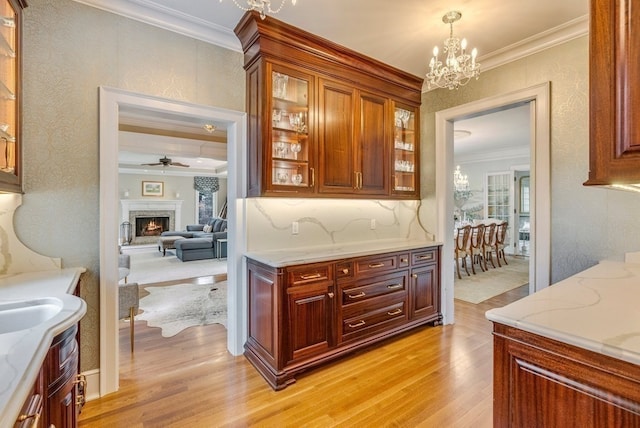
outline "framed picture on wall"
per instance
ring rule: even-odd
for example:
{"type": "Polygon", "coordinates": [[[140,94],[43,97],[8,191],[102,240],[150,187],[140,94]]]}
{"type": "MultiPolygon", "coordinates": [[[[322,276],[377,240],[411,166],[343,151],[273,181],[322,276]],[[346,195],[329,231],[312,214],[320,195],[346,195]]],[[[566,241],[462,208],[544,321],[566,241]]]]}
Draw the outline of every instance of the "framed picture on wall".
{"type": "Polygon", "coordinates": [[[164,193],[164,183],[160,181],[142,181],[142,196],[155,196],[162,197],[164,193]]]}

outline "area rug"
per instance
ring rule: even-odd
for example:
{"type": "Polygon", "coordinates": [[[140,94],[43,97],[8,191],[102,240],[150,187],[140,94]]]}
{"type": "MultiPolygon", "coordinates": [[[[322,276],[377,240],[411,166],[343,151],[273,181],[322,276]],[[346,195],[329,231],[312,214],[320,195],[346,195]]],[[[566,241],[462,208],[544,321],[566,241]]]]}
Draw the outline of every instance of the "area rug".
{"type": "Polygon", "coordinates": [[[165,257],[161,252],[157,250],[157,246],[151,246],[127,247],[123,248],[123,252],[130,255],[131,259],[131,267],[127,282],[136,282],[140,284],[146,284],[169,281],[213,275],[222,274],[227,272],[227,264],[226,260],[211,259],[183,262],[175,256],[175,250],[167,250],[165,257]]]}
{"type": "Polygon", "coordinates": [[[205,285],[199,284],[181,284],[169,286],[151,286],[143,288],[151,294],[140,299],[140,308],[143,312],[135,318],[141,320],[146,320],[149,327],[161,327],[163,337],[172,337],[188,327],[219,323],[226,327],[227,315],[227,280],[212,284],[205,285]]]}
{"type": "Polygon", "coordinates": [[[469,265],[469,271],[472,276],[468,276],[461,266],[461,271],[462,279],[458,279],[454,268],[454,298],[476,304],[515,288],[519,287],[529,282],[529,258],[515,257],[511,257],[507,256],[508,265],[502,264],[502,267],[493,268],[490,264],[487,272],[482,272],[480,268],[476,265],[476,275],[473,274],[469,265]]]}

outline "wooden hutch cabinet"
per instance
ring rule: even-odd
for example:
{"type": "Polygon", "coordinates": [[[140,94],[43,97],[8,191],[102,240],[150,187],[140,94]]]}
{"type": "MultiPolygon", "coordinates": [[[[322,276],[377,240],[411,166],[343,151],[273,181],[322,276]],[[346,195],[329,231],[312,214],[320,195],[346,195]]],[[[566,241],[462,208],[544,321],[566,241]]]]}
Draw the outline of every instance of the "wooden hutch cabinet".
{"type": "Polygon", "coordinates": [[[21,115],[21,37],[22,9],[27,6],[25,0],[0,0],[0,192],[11,192],[18,193],[22,192],[21,179],[21,144],[20,137],[21,115]]]}
{"type": "Polygon", "coordinates": [[[308,33],[272,18],[262,20],[256,12],[248,12],[234,29],[243,46],[247,76],[248,144],[248,196],[261,196],[419,199],[419,109],[421,101],[422,79],[308,33]]]}
{"type": "Polygon", "coordinates": [[[640,97],[640,63],[637,59],[640,55],[640,9],[632,6],[632,1],[591,0],[590,41],[590,167],[589,178],[584,185],[611,185],[615,184],[634,185],[640,190],[640,118],[640,106],[637,101],[640,97]]]}
{"type": "Polygon", "coordinates": [[[248,339],[245,345],[245,355],[274,389],[279,390],[294,382],[298,373],[410,329],[428,323],[439,324],[442,319],[440,307],[440,245],[389,252],[374,253],[365,256],[340,258],[317,263],[303,263],[277,267],[249,256],[247,261],[248,273],[248,339]]]}

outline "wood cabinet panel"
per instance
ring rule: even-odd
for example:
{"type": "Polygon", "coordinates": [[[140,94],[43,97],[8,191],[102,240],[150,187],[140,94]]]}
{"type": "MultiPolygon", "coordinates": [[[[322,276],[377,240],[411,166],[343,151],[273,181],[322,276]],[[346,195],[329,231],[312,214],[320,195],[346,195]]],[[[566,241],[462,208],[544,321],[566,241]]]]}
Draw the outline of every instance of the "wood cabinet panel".
{"type": "Polygon", "coordinates": [[[388,186],[390,173],[389,166],[389,159],[390,123],[388,116],[389,99],[367,93],[359,93],[359,110],[355,117],[359,119],[357,145],[356,152],[359,156],[356,163],[356,172],[359,176],[357,191],[360,193],[375,196],[381,196],[389,193],[388,186]]]}
{"type": "Polygon", "coordinates": [[[585,185],[640,184],[640,107],[637,102],[640,92],[640,63],[637,59],[640,54],[640,9],[632,7],[632,0],[611,1],[607,0],[591,0],[590,41],[590,165],[589,178],[585,185]]]}
{"type": "Polygon", "coordinates": [[[310,264],[305,264],[274,268],[249,258],[248,263],[249,336],[245,346],[245,355],[275,390],[281,389],[294,382],[298,373],[356,349],[366,346],[417,326],[432,322],[437,325],[441,320],[439,295],[439,246],[405,252],[396,252],[310,264]],[[421,260],[419,255],[430,254],[429,263],[421,262],[413,268],[409,260],[421,260]],[[417,273],[418,279],[409,279],[410,268],[417,273]],[[398,260],[402,261],[402,267],[398,267],[398,260]]]}
{"type": "Polygon", "coordinates": [[[612,426],[640,427],[640,367],[629,363],[510,327],[494,322],[494,427],[546,427],[557,426],[606,427],[612,426]]]}

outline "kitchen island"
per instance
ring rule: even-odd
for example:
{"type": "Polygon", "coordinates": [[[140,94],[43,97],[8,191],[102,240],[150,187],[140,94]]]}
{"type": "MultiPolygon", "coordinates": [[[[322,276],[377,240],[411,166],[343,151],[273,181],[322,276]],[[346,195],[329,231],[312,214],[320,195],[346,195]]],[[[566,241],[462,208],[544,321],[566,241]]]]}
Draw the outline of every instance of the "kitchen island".
{"type": "Polygon", "coordinates": [[[504,307],[488,311],[486,315],[494,324],[494,427],[557,426],[602,427],[607,426],[640,426],[640,263],[602,262],[597,265],[536,293],[504,307]]]}
{"type": "MultiPolygon", "coordinates": [[[[21,414],[24,404],[29,402],[31,394],[41,402],[41,422],[54,421],[61,413],[60,408],[61,402],[56,402],[58,392],[65,392],[64,402],[68,401],[67,383],[60,385],[61,378],[52,379],[59,370],[64,370],[64,375],[77,373],[77,344],[75,340],[76,326],[86,312],[86,302],[73,294],[77,289],[83,268],[69,268],[11,275],[0,277],[0,427],[12,427],[21,414]],[[58,346],[55,350],[58,368],[51,366],[44,374],[42,368],[53,344],[58,346]]],[[[69,383],[73,400],[66,406],[70,412],[76,412],[75,387],[75,376],[69,383]]],[[[30,416],[26,413],[22,413],[27,420],[30,416]]],[[[56,422],[58,428],[64,426],[56,422]]]]}

